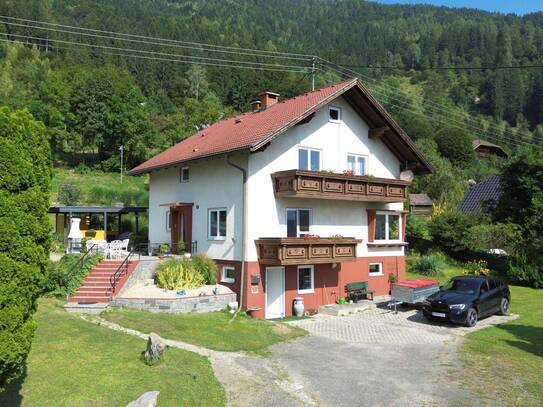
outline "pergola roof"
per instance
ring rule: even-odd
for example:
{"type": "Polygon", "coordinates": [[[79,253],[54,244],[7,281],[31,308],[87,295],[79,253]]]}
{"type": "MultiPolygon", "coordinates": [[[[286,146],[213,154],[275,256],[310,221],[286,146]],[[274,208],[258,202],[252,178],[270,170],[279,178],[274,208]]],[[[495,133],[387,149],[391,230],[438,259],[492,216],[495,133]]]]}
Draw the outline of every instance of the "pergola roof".
{"type": "Polygon", "coordinates": [[[78,213],[101,213],[99,214],[108,213],[118,214],[135,213],[140,213],[147,212],[148,207],[116,206],[51,206],[48,211],[50,213],[59,213],[63,214],[78,213]]]}

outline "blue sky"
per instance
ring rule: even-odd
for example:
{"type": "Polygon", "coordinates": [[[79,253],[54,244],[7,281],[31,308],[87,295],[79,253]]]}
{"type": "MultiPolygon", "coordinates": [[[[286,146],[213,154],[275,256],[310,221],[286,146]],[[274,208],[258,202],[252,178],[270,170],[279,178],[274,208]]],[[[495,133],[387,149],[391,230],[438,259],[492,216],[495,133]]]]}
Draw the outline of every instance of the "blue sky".
{"type": "Polygon", "coordinates": [[[521,15],[538,11],[543,11],[543,0],[373,0],[379,3],[388,4],[396,4],[400,3],[405,4],[431,4],[439,6],[475,8],[488,11],[506,13],[513,13],[521,15]]]}

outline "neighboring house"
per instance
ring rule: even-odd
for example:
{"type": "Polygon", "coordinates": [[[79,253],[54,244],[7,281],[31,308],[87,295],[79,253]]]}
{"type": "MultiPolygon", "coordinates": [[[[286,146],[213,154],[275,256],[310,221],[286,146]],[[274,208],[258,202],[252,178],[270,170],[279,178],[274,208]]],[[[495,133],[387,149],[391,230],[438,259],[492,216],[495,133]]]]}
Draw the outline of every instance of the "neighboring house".
{"type": "Polygon", "coordinates": [[[500,182],[500,176],[494,175],[474,185],[467,191],[459,205],[459,210],[463,212],[480,213],[484,213],[495,207],[502,193],[500,182]]]}
{"type": "Polygon", "coordinates": [[[481,159],[488,159],[491,155],[495,155],[502,158],[507,159],[509,154],[500,146],[481,139],[477,139],[473,141],[473,149],[478,157],[481,159]]]}
{"type": "Polygon", "coordinates": [[[425,216],[430,216],[432,212],[433,206],[433,202],[430,197],[426,194],[409,194],[410,212],[412,215],[425,216]]]}
{"type": "Polygon", "coordinates": [[[135,168],[130,174],[150,173],[149,238],[151,243],[197,242],[198,251],[208,253],[220,266],[220,281],[239,293],[242,306],[256,317],[275,318],[291,314],[294,297],[304,297],[306,310],[315,310],[346,295],[345,283],[367,280],[377,295],[389,294],[389,274],[405,279],[404,236],[406,214],[403,203],[412,173],[429,173],[432,167],[398,125],[357,79],[352,79],[280,102],[278,93],[265,92],[252,105],[252,111],[217,122],[135,168]]]}

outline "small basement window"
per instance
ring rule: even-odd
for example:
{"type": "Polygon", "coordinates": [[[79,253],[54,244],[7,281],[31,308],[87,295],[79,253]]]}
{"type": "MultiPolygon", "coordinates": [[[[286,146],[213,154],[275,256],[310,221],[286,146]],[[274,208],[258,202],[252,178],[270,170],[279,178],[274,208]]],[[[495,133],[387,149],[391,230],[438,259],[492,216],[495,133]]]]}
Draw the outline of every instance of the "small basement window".
{"type": "Polygon", "coordinates": [[[189,167],[182,167],[180,171],[180,182],[187,183],[185,182],[189,182],[190,178],[190,172],[189,167]]]}
{"type": "Polygon", "coordinates": [[[234,283],[235,281],[235,268],[231,266],[223,266],[222,271],[221,282],[230,283],[234,283]]]}
{"type": "Polygon", "coordinates": [[[338,107],[329,107],[329,121],[332,122],[340,122],[341,120],[341,109],[338,107]]]}
{"type": "Polygon", "coordinates": [[[372,276],[382,276],[383,274],[383,269],[382,271],[383,264],[381,263],[370,263],[369,266],[369,275],[372,276]]]}
{"type": "Polygon", "coordinates": [[[298,293],[301,294],[314,293],[314,266],[308,265],[306,266],[298,266],[298,293]]]}

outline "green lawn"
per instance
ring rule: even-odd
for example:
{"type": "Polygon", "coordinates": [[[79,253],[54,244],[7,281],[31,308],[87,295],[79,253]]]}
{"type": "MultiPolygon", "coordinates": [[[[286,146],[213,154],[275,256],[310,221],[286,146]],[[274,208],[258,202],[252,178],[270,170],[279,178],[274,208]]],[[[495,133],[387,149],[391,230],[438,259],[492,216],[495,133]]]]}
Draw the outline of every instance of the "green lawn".
{"type": "Polygon", "coordinates": [[[123,176],[123,181],[121,185],[120,181],[120,177],[119,173],[110,173],[94,170],[89,170],[84,173],[79,173],[71,169],[55,168],[53,173],[52,188],[52,201],[56,203],[59,189],[64,183],[72,183],[79,187],[81,191],[80,203],[90,205],[110,205],[116,202],[122,202],[126,205],[139,205],[148,206],[148,201],[147,177],[142,176],[137,177],[127,176],[123,176]]]}
{"type": "Polygon", "coordinates": [[[543,405],[543,290],[514,286],[510,286],[512,296],[511,311],[520,315],[520,318],[509,323],[474,332],[468,335],[462,347],[462,357],[465,367],[461,373],[467,385],[490,401],[499,401],[504,404],[513,406],[543,405]]]}
{"type": "Polygon", "coordinates": [[[245,351],[260,352],[272,344],[298,337],[307,334],[305,330],[284,324],[255,319],[239,314],[233,322],[229,322],[232,316],[226,312],[197,313],[185,314],[151,313],[144,311],[117,308],[101,314],[104,318],[125,327],[135,329],[146,333],[155,332],[165,338],[178,340],[220,351],[245,351]]]}
{"type": "Polygon", "coordinates": [[[0,406],[114,406],[123,406],[146,391],[160,390],[159,406],[219,406],[225,404],[225,392],[214,376],[210,363],[206,358],[193,353],[171,348],[166,350],[164,361],[156,366],[147,366],[139,358],[147,343],[143,340],[83,321],[79,316],[67,313],[59,306],[60,302],[50,299],[41,299],[36,317],[38,328],[27,363],[27,371],[21,382],[12,384],[4,394],[0,395],[0,406]]]}
{"type": "MultiPolygon", "coordinates": [[[[512,296],[511,312],[519,314],[520,318],[511,322],[477,331],[467,335],[460,348],[460,353],[464,366],[460,371],[452,373],[462,381],[464,386],[477,393],[490,405],[498,403],[513,406],[541,406],[543,398],[543,290],[517,286],[510,286],[512,296]]],[[[463,272],[463,268],[451,262],[442,267],[439,279],[441,283],[463,272]]],[[[408,278],[426,278],[423,276],[408,272],[408,278]]]]}

